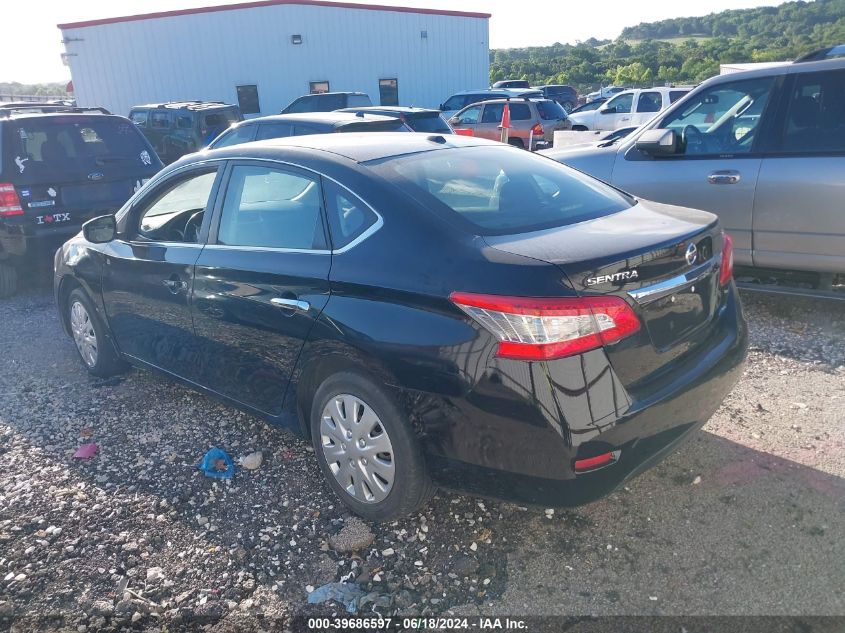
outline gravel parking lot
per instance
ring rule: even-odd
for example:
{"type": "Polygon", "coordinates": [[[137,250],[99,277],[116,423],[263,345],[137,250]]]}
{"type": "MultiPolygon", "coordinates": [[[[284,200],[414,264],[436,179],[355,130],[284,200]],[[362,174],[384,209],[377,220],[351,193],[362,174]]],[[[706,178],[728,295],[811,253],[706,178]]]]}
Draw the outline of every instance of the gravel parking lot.
{"type": "Polygon", "coordinates": [[[72,342],[61,333],[49,288],[42,284],[0,305],[3,364],[0,379],[0,628],[91,630],[201,622],[218,631],[270,622],[287,623],[293,615],[345,613],[337,603],[307,605],[308,590],[342,578],[356,581],[364,595],[361,613],[383,612],[485,614],[567,614],[845,615],[845,304],[744,294],[753,345],[743,379],[707,426],[673,456],[605,500],[585,507],[554,512],[440,492],[422,514],[398,523],[372,526],[350,516],[331,494],[306,443],[245,414],[147,372],[135,370],[110,382],[89,378],[76,358],[72,342]],[[261,450],[264,462],[255,470],[240,468],[232,481],[207,480],[194,466],[209,446],[221,446],[237,458],[261,450]],[[97,441],[101,452],[89,462],[71,459],[80,443],[97,441]]]}

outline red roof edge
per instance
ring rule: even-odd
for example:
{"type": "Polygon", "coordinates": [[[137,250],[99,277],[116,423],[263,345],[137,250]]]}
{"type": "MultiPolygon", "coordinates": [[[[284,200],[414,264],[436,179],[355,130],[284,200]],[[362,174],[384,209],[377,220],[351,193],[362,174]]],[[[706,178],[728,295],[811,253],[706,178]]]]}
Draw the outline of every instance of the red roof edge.
{"type": "Polygon", "coordinates": [[[258,0],[243,3],[185,9],[126,16],[60,24],[56,26],[61,29],[81,28],[104,25],[161,18],[253,8],[283,5],[299,5],[383,11],[477,18],[490,18],[491,14],[485,13],[430,9],[370,4],[360,4],[327,0],[258,0]]]}

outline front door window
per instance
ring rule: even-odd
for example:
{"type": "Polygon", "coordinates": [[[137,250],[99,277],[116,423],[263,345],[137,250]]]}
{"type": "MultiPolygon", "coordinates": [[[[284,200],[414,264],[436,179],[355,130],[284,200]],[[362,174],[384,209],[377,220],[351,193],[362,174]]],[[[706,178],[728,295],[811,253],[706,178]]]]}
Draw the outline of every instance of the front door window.
{"type": "Polygon", "coordinates": [[[764,109],[768,101],[773,83],[773,77],[760,78],[719,84],[703,91],[686,101],[684,105],[664,118],[660,127],[674,130],[681,137],[683,154],[688,156],[744,154],[751,151],[764,109]]]}

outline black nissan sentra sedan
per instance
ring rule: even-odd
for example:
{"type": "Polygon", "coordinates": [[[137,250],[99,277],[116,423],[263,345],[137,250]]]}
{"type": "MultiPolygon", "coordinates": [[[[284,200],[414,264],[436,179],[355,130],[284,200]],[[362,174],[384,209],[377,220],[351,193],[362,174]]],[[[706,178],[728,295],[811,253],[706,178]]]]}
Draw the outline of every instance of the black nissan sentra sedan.
{"type": "Polygon", "coordinates": [[[372,133],[304,136],[251,143],[187,156],[154,177],[115,215],[93,219],[55,255],[55,291],[62,322],[90,373],[104,377],[130,364],[159,371],[309,438],[329,485],[352,510],[368,519],[387,520],[415,511],[438,486],[544,506],[581,504],[601,497],[663,457],[710,417],[739,377],[747,348],[746,328],[732,277],[731,243],[713,214],[639,200],[549,159],[499,143],[457,136],[372,133]]]}

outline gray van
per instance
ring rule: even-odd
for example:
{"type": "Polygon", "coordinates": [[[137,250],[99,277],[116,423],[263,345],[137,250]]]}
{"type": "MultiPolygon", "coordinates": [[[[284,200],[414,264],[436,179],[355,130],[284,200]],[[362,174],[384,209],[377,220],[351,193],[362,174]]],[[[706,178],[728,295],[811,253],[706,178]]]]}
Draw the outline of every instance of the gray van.
{"type": "Polygon", "coordinates": [[[820,61],[799,61],[781,66],[717,76],[704,83],[624,139],[607,147],[549,150],[544,154],[646,199],[703,209],[716,213],[734,240],[736,264],[757,268],[809,272],[817,288],[828,289],[837,276],[845,274],[845,59],[824,59],[820,61]]]}

